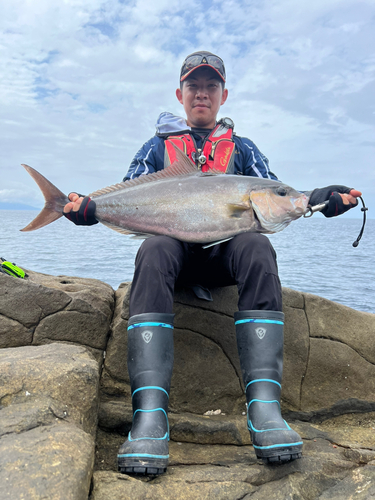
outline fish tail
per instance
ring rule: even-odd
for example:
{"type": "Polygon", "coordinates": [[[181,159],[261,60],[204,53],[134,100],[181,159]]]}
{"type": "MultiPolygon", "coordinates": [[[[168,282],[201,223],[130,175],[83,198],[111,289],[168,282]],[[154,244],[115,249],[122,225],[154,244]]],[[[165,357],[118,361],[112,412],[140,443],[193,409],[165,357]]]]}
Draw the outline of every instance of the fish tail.
{"type": "Polygon", "coordinates": [[[63,208],[69,201],[68,197],[57,188],[41,174],[28,165],[22,164],[22,165],[33,178],[38,185],[43,194],[45,201],[44,207],[37,217],[24,228],[20,231],[32,231],[41,228],[62,217],[63,213],[63,208]]]}

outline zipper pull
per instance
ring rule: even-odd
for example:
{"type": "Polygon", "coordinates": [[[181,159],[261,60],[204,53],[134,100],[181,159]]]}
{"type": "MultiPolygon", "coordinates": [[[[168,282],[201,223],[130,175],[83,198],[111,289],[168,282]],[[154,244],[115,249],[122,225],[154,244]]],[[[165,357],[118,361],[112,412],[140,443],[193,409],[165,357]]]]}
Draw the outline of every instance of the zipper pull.
{"type": "Polygon", "coordinates": [[[202,154],[202,149],[198,149],[197,151],[199,156],[198,157],[198,162],[200,166],[200,168],[205,164],[207,160],[205,155],[202,154]]]}

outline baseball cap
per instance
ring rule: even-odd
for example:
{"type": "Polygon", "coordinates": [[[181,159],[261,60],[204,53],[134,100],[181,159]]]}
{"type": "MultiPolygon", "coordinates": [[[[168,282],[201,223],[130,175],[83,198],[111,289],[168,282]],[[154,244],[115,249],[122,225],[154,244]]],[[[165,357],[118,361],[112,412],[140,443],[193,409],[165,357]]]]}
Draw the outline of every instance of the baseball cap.
{"type": "Polygon", "coordinates": [[[226,77],[225,68],[223,60],[219,57],[209,52],[205,51],[201,51],[190,54],[186,57],[183,63],[180,74],[180,82],[184,81],[192,72],[201,67],[211,67],[225,83],[226,77]]]}

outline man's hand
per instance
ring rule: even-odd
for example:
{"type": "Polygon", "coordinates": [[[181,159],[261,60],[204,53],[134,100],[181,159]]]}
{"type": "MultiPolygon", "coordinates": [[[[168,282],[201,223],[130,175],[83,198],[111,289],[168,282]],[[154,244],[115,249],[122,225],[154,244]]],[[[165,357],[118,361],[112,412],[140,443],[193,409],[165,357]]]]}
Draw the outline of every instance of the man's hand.
{"type": "Polygon", "coordinates": [[[350,194],[344,193],[339,193],[343,200],[344,205],[351,204],[355,206],[359,203],[358,202],[357,198],[361,196],[362,196],[362,192],[359,191],[354,189],[351,189],[349,193],[350,194]]]}
{"type": "Polygon", "coordinates": [[[72,211],[73,210],[74,212],[78,212],[81,205],[82,201],[84,198],[84,196],[73,192],[68,195],[68,197],[70,201],[71,202],[66,204],[63,210],[63,213],[66,214],[72,211]]]}
{"type": "Polygon", "coordinates": [[[312,191],[309,201],[309,205],[314,206],[323,203],[328,200],[329,204],[321,211],[327,217],[332,217],[340,215],[358,205],[358,197],[363,194],[359,191],[345,186],[337,185],[333,185],[323,188],[319,188],[312,191]]]}
{"type": "Polygon", "coordinates": [[[70,202],[65,205],[63,211],[63,215],[77,225],[93,225],[99,222],[95,217],[96,204],[91,198],[82,196],[76,193],[70,193],[68,197],[70,202]]]}

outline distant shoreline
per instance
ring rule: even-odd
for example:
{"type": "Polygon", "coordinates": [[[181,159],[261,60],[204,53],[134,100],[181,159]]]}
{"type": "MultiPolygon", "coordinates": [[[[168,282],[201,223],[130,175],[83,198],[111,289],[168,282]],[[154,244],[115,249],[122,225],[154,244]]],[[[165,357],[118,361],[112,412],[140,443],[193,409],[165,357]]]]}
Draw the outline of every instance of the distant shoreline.
{"type": "Polygon", "coordinates": [[[1,203],[0,201],[0,210],[33,210],[38,211],[42,209],[40,208],[38,208],[24,204],[18,203],[1,203]]]}

